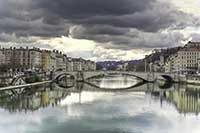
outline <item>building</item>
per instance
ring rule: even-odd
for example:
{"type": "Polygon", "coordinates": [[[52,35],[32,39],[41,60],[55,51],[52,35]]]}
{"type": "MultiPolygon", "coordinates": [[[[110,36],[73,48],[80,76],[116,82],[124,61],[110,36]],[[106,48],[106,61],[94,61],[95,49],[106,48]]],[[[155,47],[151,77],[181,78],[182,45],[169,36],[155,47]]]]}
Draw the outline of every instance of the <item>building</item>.
{"type": "Polygon", "coordinates": [[[73,58],[73,71],[81,71],[85,70],[83,69],[84,63],[83,61],[85,61],[81,58],[73,58]]]}
{"type": "Polygon", "coordinates": [[[2,49],[3,53],[5,56],[5,63],[7,66],[11,66],[12,58],[12,47],[6,49],[4,48],[2,49]]]}
{"type": "Polygon", "coordinates": [[[63,55],[62,52],[57,51],[55,52],[56,62],[56,69],[59,69],[66,70],[66,57],[67,59],[66,55],[63,55]]]}
{"type": "Polygon", "coordinates": [[[41,50],[38,48],[33,48],[29,49],[27,46],[26,48],[20,47],[21,48],[9,47],[11,48],[6,48],[0,49],[0,65],[8,72],[23,72],[29,70],[42,71],[46,71],[46,72],[60,69],[68,71],[91,71],[96,70],[96,63],[89,60],[85,60],[81,58],[71,58],[61,52],[54,50],[53,51],[47,50],[41,50]]]}
{"type": "Polygon", "coordinates": [[[0,65],[4,65],[5,63],[5,54],[4,54],[2,49],[0,49],[0,65]]]}
{"type": "Polygon", "coordinates": [[[177,58],[175,64],[176,62],[176,67],[175,69],[180,72],[184,73],[187,72],[185,73],[190,72],[196,72],[198,69],[198,60],[200,56],[200,49],[196,48],[184,48],[180,50],[179,50],[177,54],[177,58]]]}
{"type": "Polygon", "coordinates": [[[28,47],[24,48],[21,47],[17,49],[15,47],[12,51],[12,55],[13,53],[11,64],[13,64],[14,68],[13,69],[14,72],[24,71],[28,69],[29,69],[30,65],[30,60],[29,51],[28,47]]]}
{"type": "Polygon", "coordinates": [[[169,56],[166,61],[164,66],[165,72],[172,73],[170,72],[175,72],[176,68],[177,70],[175,63],[177,60],[177,54],[173,54],[169,56]]]}
{"type": "Polygon", "coordinates": [[[128,62],[125,63],[117,65],[117,70],[122,71],[127,71],[128,69],[128,64],[129,66],[128,62]]]}
{"type": "Polygon", "coordinates": [[[43,50],[42,53],[42,70],[45,71],[50,71],[51,67],[51,51],[45,50],[43,50]]]}
{"type": "Polygon", "coordinates": [[[33,49],[29,49],[29,69],[38,70],[39,72],[42,68],[42,51],[38,48],[31,48],[33,49]]]}
{"type": "Polygon", "coordinates": [[[23,48],[21,47],[17,49],[18,48],[9,47],[11,48],[5,48],[1,49],[5,57],[4,64],[7,68],[9,70],[15,72],[23,71],[29,68],[29,53],[28,48],[23,48]]]}
{"type": "Polygon", "coordinates": [[[183,47],[188,48],[200,48],[200,42],[192,42],[190,41],[183,47]]]}
{"type": "Polygon", "coordinates": [[[37,48],[29,49],[27,48],[29,47],[24,48],[20,47],[20,48],[11,47],[9,48],[5,48],[1,49],[2,53],[5,57],[4,61],[3,61],[9,71],[16,72],[24,71],[29,69],[33,69],[37,70],[41,69],[42,63],[42,55],[41,50],[37,48]]]}
{"type": "Polygon", "coordinates": [[[72,72],[73,70],[73,59],[70,57],[68,57],[66,61],[66,71],[72,72]]]}
{"type": "Polygon", "coordinates": [[[89,61],[89,70],[91,71],[95,71],[96,69],[96,63],[92,61],[89,61]]]}
{"type": "Polygon", "coordinates": [[[51,71],[55,69],[56,69],[56,53],[54,51],[44,50],[42,52],[42,70],[48,72],[46,71],[51,71]]]}
{"type": "Polygon", "coordinates": [[[50,70],[52,70],[56,69],[56,54],[53,50],[50,54],[50,67],[49,65],[50,70]]]}
{"type": "Polygon", "coordinates": [[[85,71],[89,71],[90,65],[90,61],[88,60],[83,60],[82,64],[83,62],[82,66],[83,64],[83,70],[85,71]]]}
{"type": "Polygon", "coordinates": [[[179,50],[178,52],[169,56],[166,61],[164,66],[165,70],[165,72],[171,72],[188,73],[195,73],[199,71],[200,71],[200,42],[188,42],[185,46],[180,49],[179,50]]]}

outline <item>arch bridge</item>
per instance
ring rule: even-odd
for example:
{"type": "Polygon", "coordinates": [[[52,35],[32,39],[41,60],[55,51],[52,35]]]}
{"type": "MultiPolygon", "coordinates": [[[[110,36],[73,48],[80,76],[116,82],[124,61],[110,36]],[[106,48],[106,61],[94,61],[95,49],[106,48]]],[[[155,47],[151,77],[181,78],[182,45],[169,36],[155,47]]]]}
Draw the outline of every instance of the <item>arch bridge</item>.
{"type": "MultiPolygon", "coordinates": [[[[134,76],[144,81],[149,82],[153,82],[158,79],[159,76],[160,78],[165,80],[179,82],[176,75],[172,74],[158,73],[148,73],[140,72],[116,71],[84,71],[74,72],[60,71],[56,71],[51,74],[47,74],[47,76],[41,81],[47,81],[52,82],[57,81],[61,79],[66,76],[67,77],[69,77],[77,81],[85,81],[92,78],[103,76],[109,74],[119,74],[131,76],[134,76]]],[[[13,78],[9,80],[9,86],[15,86],[23,84],[27,84],[25,80],[25,75],[19,75],[21,76],[13,77],[13,78]]]]}
{"type": "Polygon", "coordinates": [[[95,78],[110,74],[120,74],[129,76],[133,76],[138,78],[144,81],[151,82],[153,82],[158,79],[162,79],[177,82],[179,82],[179,78],[176,77],[178,76],[174,74],[162,73],[150,73],[140,72],[124,71],[81,71],[75,72],[59,71],[61,72],[57,72],[53,73],[53,80],[57,79],[59,76],[64,75],[68,75],[73,76],[75,80],[79,81],[83,81],[88,79],[95,78]],[[159,78],[160,77],[162,78],[159,78]]]}

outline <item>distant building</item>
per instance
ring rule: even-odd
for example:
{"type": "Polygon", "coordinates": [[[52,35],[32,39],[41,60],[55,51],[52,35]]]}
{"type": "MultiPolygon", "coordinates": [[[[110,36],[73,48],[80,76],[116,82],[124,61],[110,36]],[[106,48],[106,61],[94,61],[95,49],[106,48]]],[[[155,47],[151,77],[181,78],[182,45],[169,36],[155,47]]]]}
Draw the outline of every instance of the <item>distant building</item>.
{"type": "Polygon", "coordinates": [[[128,66],[129,66],[128,62],[125,62],[125,63],[117,65],[117,70],[122,71],[128,71],[128,66]]]}
{"type": "Polygon", "coordinates": [[[81,58],[74,58],[73,61],[73,71],[83,71],[84,69],[83,70],[83,65],[84,61],[83,63],[84,60],[81,58]]]}
{"type": "Polygon", "coordinates": [[[2,49],[0,49],[0,65],[4,65],[5,63],[5,54],[4,54],[2,49]]]}
{"type": "Polygon", "coordinates": [[[29,52],[28,48],[23,48],[21,47],[17,49],[15,48],[11,51],[12,53],[10,65],[11,63],[13,67],[14,65],[13,71],[17,72],[22,71],[24,71],[30,68],[30,59],[29,52]]]}
{"type": "Polygon", "coordinates": [[[73,63],[74,65],[72,58],[70,57],[68,57],[66,61],[66,71],[70,71],[69,72],[73,71],[73,63]]]}
{"type": "Polygon", "coordinates": [[[47,50],[43,50],[42,53],[42,70],[45,71],[49,71],[53,70],[54,66],[52,66],[52,57],[51,56],[52,52],[47,50]]]}
{"type": "Polygon", "coordinates": [[[49,65],[50,70],[52,70],[56,69],[56,54],[53,50],[50,54],[50,67],[49,65]]]}
{"type": "Polygon", "coordinates": [[[83,63],[83,70],[86,71],[92,71],[96,70],[96,63],[92,61],[88,60],[84,60],[83,63]]]}
{"type": "Polygon", "coordinates": [[[62,53],[62,52],[57,51],[55,52],[56,56],[56,69],[59,69],[66,70],[66,61],[65,63],[66,59],[64,58],[66,58],[62,53]]]}
{"type": "Polygon", "coordinates": [[[29,62],[29,68],[32,69],[37,70],[41,70],[42,68],[42,51],[38,48],[33,48],[29,50],[29,57],[30,55],[29,62]]]}
{"type": "Polygon", "coordinates": [[[14,72],[23,72],[28,70],[45,71],[50,71],[60,69],[68,71],[91,71],[96,70],[96,63],[92,61],[88,60],[85,60],[81,58],[73,58],[69,57],[61,52],[57,50],[49,51],[51,50],[42,50],[38,48],[33,48],[29,49],[28,47],[25,48],[21,47],[19,48],[12,47],[8,48],[0,48],[0,65],[3,66],[4,64],[5,71],[14,72]]]}
{"type": "Polygon", "coordinates": [[[176,69],[181,72],[190,72],[194,71],[193,72],[197,71],[198,67],[198,60],[200,56],[200,49],[194,48],[183,48],[182,50],[178,51],[177,56],[176,64],[177,68],[176,69]]]}
{"type": "Polygon", "coordinates": [[[4,62],[8,70],[10,70],[14,72],[23,71],[29,68],[29,52],[27,48],[23,48],[21,47],[17,49],[12,47],[8,48],[3,48],[2,51],[5,56],[5,62],[4,62]]]}
{"type": "Polygon", "coordinates": [[[189,73],[197,73],[195,72],[200,71],[200,42],[188,42],[187,44],[176,53],[172,55],[170,55],[167,59],[165,63],[165,72],[172,72],[189,73]]]}
{"type": "Polygon", "coordinates": [[[169,56],[166,61],[164,66],[165,72],[173,72],[178,68],[174,68],[176,67],[175,63],[177,58],[177,54],[173,54],[169,56]]]}
{"type": "Polygon", "coordinates": [[[91,61],[87,60],[83,60],[82,64],[83,66],[83,70],[85,71],[89,71],[91,63],[91,61]]]}
{"type": "Polygon", "coordinates": [[[2,49],[3,53],[5,56],[5,64],[9,66],[11,65],[12,59],[12,54],[13,56],[12,51],[12,47],[6,49],[4,48],[2,49]]]}
{"type": "Polygon", "coordinates": [[[96,62],[90,61],[89,68],[89,70],[94,71],[96,70],[96,62]]]}
{"type": "Polygon", "coordinates": [[[183,47],[188,48],[200,48],[200,42],[194,42],[190,41],[183,47]]]}
{"type": "Polygon", "coordinates": [[[36,48],[30,49],[27,48],[29,47],[24,48],[20,47],[20,48],[11,47],[9,48],[5,48],[1,49],[2,52],[5,57],[4,63],[7,67],[7,69],[9,69],[13,71],[14,72],[24,71],[30,69],[40,70],[42,66],[42,57],[41,50],[36,48]]]}
{"type": "Polygon", "coordinates": [[[159,61],[160,66],[164,66],[165,62],[165,58],[164,55],[161,54],[160,57],[160,63],[159,61]]]}

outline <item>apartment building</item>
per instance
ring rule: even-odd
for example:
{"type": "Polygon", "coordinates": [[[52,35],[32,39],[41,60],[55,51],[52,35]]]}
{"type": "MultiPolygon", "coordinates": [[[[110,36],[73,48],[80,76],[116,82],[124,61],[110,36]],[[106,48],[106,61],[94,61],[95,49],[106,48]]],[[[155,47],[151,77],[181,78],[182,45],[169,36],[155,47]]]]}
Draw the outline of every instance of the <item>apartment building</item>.
{"type": "Polygon", "coordinates": [[[29,49],[27,46],[26,48],[20,47],[21,48],[9,47],[11,48],[6,48],[0,49],[0,65],[6,65],[6,69],[10,71],[17,72],[23,72],[27,70],[46,71],[48,71],[60,69],[68,71],[83,71],[96,70],[96,63],[89,60],[85,60],[81,58],[73,58],[69,57],[61,52],[57,50],[49,51],[51,50],[42,50],[38,48],[33,48],[29,49]]]}
{"type": "Polygon", "coordinates": [[[42,68],[42,51],[38,48],[31,48],[33,49],[29,49],[29,68],[32,69],[37,70],[41,70],[42,68]]]}
{"type": "Polygon", "coordinates": [[[5,63],[5,54],[4,54],[2,49],[0,49],[0,65],[4,65],[5,63]]]}

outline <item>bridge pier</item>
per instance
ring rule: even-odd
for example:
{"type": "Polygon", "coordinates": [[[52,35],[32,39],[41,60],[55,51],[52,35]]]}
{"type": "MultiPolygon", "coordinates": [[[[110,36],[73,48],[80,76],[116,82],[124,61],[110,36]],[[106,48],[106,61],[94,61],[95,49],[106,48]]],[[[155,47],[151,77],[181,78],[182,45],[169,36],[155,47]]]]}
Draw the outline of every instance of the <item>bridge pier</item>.
{"type": "Polygon", "coordinates": [[[78,71],[76,75],[76,81],[84,81],[84,75],[83,71],[78,71]]]}

